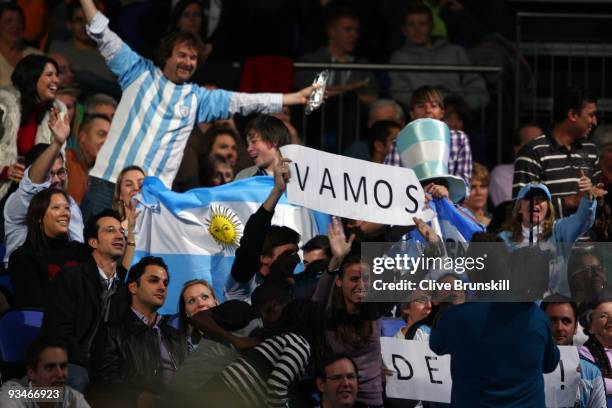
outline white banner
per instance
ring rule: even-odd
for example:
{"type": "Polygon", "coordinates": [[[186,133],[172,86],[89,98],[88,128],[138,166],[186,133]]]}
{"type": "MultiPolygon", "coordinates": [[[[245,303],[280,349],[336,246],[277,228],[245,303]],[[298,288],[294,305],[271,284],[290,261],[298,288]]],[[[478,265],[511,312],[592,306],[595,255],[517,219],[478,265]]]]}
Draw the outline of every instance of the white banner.
{"type": "Polygon", "coordinates": [[[428,222],[434,216],[430,209],[425,210],[424,192],[415,174],[411,169],[379,164],[329,153],[298,145],[288,145],[281,147],[283,157],[291,159],[290,171],[291,177],[287,188],[288,202],[325,213],[347,218],[391,225],[414,225],[412,218],[416,216],[428,222]]]}
{"type": "MultiPolygon", "coordinates": [[[[387,377],[386,386],[387,397],[394,398],[450,403],[452,381],[450,374],[450,355],[439,356],[430,350],[427,342],[381,337],[381,343],[383,362],[386,368],[396,372],[393,376],[387,377]]],[[[576,399],[579,380],[577,369],[579,365],[579,359],[576,347],[570,346],[560,346],[561,362],[554,372],[544,375],[546,402],[546,408],[573,407],[576,399]]]]}

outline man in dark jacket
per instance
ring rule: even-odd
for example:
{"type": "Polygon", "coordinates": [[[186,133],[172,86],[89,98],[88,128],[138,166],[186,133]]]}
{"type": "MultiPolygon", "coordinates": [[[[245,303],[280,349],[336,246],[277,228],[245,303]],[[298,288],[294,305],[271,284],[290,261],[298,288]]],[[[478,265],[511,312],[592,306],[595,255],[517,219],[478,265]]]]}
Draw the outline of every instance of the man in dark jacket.
{"type": "Polygon", "coordinates": [[[125,403],[129,404],[151,402],[173,378],[178,366],[183,360],[186,354],[186,344],[178,330],[170,326],[167,320],[156,312],[165,302],[169,280],[167,266],[161,258],[153,257],[144,257],[129,270],[127,285],[131,298],[131,306],[119,321],[109,324],[98,334],[92,353],[92,384],[94,388],[94,398],[104,398],[104,403],[100,406],[114,406],[125,403]]]}
{"type": "Polygon", "coordinates": [[[87,220],[84,230],[84,237],[91,252],[88,262],[74,266],[66,267],[59,272],[52,286],[45,306],[42,333],[62,339],[67,344],[70,366],[68,384],[79,391],[84,392],[89,382],[88,370],[90,350],[96,332],[103,323],[115,320],[122,316],[128,305],[127,289],[124,283],[125,271],[119,261],[124,254],[125,240],[119,214],[112,210],[105,210],[87,220]]]}

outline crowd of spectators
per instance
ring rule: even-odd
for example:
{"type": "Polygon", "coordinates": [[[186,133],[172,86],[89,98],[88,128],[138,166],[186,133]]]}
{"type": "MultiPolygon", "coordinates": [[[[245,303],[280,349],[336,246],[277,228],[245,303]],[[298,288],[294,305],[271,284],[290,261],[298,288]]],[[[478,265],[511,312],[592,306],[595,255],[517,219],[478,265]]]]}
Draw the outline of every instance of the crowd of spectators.
{"type": "MultiPolygon", "coordinates": [[[[9,392],[41,387],[63,387],[66,406],[269,406],[373,407],[396,406],[383,392],[386,376],[395,374],[381,362],[381,327],[385,318],[400,317],[406,321],[393,337],[428,342],[436,354],[452,354],[453,404],[460,406],[513,403],[517,406],[543,406],[543,374],[553,371],[559,362],[558,344],[579,346],[581,370],[577,407],[602,407],[612,397],[611,340],[607,338],[612,315],[608,276],[609,254],[598,244],[612,240],[612,128],[597,125],[597,98],[576,85],[555,94],[551,128],[525,122],[513,136],[514,162],[489,169],[472,157],[470,117],[490,104],[485,79],[479,75],[394,72],[387,76],[358,68],[331,71],[325,112],[350,112],[328,127],[332,133],[342,127],[354,136],[343,154],[382,165],[415,168],[414,154],[406,154],[405,141],[417,143],[418,124],[448,131],[446,150],[439,152],[442,173],[416,173],[429,201],[447,202],[463,220],[489,232],[473,234],[472,242],[497,243],[505,249],[498,265],[515,265],[528,258],[542,259],[542,275],[528,281],[534,302],[471,302],[473,294],[458,290],[432,292],[418,289],[400,303],[365,302],[369,269],[361,254],[361,243],[405,239],[419,233],[425,252],[441,257],[442,240],[432,226],[417,218],[409,230],[357,220],[333,218],[327,233],[302,244],[299,232],[271,221],[291,174],[279,148],[292,143],[325,148],[325,135],[312,144],[308,126],[291,107],[307,104],[315,71],[286,69],[282,59],[265,67],[282,84],[250,93],[218,89],[232,82],[231,60],[244,60],[245,75],[260,76],[265,84],[270,74],[246,71],[271,55],[307,62],[336,63],[388,62],[393,64],[470,65],[465,47],[474,46],[489,30],[459,1],[412,1],[403,6],[378,6],[332,0],[281,2],[181,1],[58,1],[0,3],[0,204],[3,255],[2,274],[9,277],[12,289],[0,288],[0,314],[9,308],[34,308],[43,311],[41,335],[29,345],[20,378],[5,381],[0,389],[0,406],[30,406],[9,397],[9,392]],[[162,258],[146,256],[135,262],[140,189],[146,176],[154,176],[177,193],[257,176],[272,176],[275,184],[257,211],[247,220],[223,294],[202,278],[183,282],[176,317],[158,313],[168,297],[169,280],[182,279],[162,258]],[[365,139],[358,139],[351,111],[361,112],[365,139]],[[349,94],[355,105],[342,105],[349,94]],[[300,263],[304,272],[293,274],[300,263]]],[[[436,279],[453,284],[462,277],[450,272],[436,279]]],[[[469,276],[473,282],[485,282],[484,276],[469,276]]]]}

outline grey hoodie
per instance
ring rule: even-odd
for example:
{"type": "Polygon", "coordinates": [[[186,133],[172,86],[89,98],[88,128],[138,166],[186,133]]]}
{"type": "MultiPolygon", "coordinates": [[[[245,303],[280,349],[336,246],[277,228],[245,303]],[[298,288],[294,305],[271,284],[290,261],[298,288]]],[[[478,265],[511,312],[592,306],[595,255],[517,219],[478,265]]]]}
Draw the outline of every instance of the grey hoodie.
{"type": "MultiPolygon", "coordinates": [[[[413,91],[421,86],[428,85],[437,87],[445,96],[452,95],[462,96],[472,108],[479,108],[485,106],[488,102],[488,95],[485,81],[479,74],[467,73],[443,73],[421,72],[391,72],[391,90],[393,98],[408,105],[413,91]]],[[[423,64],[446,65],[467,65],[471,64],[464,49],[445,40],[437,40],[430,46],[418,46],[407,41],[403,47],[393,53],[389,63],[398,64],[423,64]]]]}

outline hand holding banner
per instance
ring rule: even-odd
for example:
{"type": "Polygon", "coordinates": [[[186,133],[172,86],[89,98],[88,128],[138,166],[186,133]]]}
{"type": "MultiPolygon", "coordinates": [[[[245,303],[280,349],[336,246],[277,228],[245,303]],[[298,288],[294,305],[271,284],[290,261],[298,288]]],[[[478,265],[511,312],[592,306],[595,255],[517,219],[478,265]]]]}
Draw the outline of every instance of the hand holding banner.
{"type": "Polygon", "coordinates": [[[288,201],[292,204],[300,205],[315,210],[341,217],[391,225],[414,225],[413,216],[428,221],[433,217],[433,212],[425,207],[425,198],[423,189],[415,174],[411,169],[389,166],[341,156],[298,145],[281,146],[283,157],[293,160],[290,166],[291,177],[287,189],[288,201]]]}
{"type": "MultiPolygon", "coordinates": [[[[451,357],[449,355],[439,356],[432,352],[427,342],[381,337],[381,350],[384,364],[387,369],[395,372],[393,376],[387,377],[386,386],[387,397],[395,398],[450,403],[452,382],[450,372],[451,357]]],[[[579,359],[576,347],[572,346],[558,346],[561,353],[561,362],[554,372],[544,375],[546,402],[546,407],[567,407],[574,406],[579,380],[579,374],[576,369],[579,365],[579,359]]]]}

